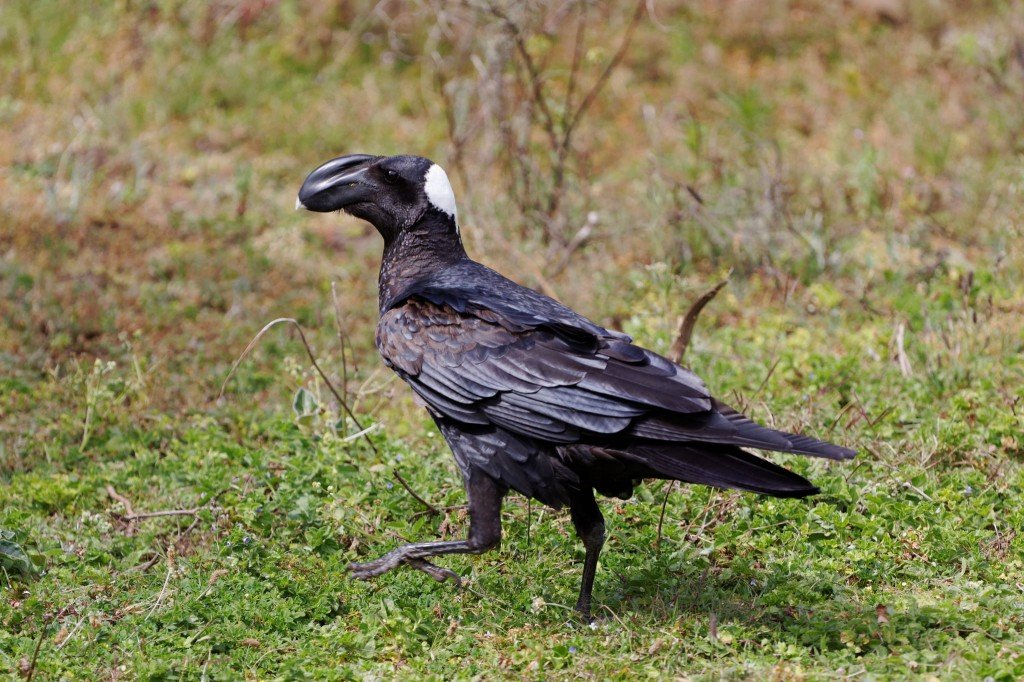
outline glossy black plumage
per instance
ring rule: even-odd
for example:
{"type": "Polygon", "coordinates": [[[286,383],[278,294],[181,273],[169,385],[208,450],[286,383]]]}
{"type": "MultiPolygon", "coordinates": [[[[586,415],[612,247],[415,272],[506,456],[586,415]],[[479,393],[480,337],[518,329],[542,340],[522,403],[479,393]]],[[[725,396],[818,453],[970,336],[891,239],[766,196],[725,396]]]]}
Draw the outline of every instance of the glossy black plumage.
{"type": "Polygon", "coordinates": [[[425,560],[440,553],[485,551],[500,539],[500,499],[510,488],[556,508],[567,506],[588,552],[577,609],[588,616],[593,575],[605,528],[592,491],[628,498],[636,482],[646,478],[672,479],[783,497],[801,497],[818,491],[807,479],[740,449],[749,447],[836,459],[852,458],[854,451],[807,437],[767,429],[717,401],[697,375],[634,343],[627,335],[606,329],[548,297],[513,282],[467,257],[461,243],[450,186],[441,169],[422,158],[355,155],[332,160],[310,175],[299,196],[314,210],[343,210],[374,223],[386,242],[380,277],[380,318],[375,342],[386,363],[405,380],[430,411],[463,472],[470,501],[471,531],[467,541],[407,545],[373,562],[352,567],[357,577],[369,578],[404,562],[442,580],[454,574],[425,560]],[[342,178],[342,188],[332,186],[333,178],[342,178]]]}
{"type": "Polygon", "coordinates": [[[530,444],[537,456],[510,458],[497,451],[472,462],[511,488],[556,507],[566,504],[582,482],[628,492],[634,479],[658,477],[787,496],[814,493],[816,488],[802,478],[737,449],[741,446],[843,459],[852,453],[842,447],[762,427],[712,398],[697,376],[653,353],[632,344],[628,337],[605,329],[539,293],[523,288],[467,257],[411,283],[384,304],[376,342],[385,361],[415,390],[442,424],[479,426],[530,444]],[[621,466],[591,470],[588,458],[568,458],[564,445],[599,448],[605,457],[621,459],[621,466]],[[519,468],[539,466],[541,456],[555,459],[560,466],[542,489],[527,483],[519,468]]]}

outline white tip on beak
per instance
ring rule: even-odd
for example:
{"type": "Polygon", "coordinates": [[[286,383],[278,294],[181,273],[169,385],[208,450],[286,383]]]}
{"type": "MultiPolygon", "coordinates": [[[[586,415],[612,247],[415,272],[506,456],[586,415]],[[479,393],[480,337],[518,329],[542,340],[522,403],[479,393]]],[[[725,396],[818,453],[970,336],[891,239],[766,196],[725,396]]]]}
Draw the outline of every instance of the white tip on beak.
{"type": "Polygon", "coordinates": [[[300,199],[296,198],[295,209],[296,210],[305,209],[306,207],[301,201],[300,199]]]}

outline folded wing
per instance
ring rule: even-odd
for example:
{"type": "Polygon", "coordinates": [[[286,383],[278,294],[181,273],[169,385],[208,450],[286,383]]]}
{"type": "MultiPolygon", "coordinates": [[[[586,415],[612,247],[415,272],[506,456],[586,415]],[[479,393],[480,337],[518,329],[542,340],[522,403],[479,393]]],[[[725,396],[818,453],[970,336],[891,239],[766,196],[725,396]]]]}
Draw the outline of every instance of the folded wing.
{"type": "MultiPolygon", "coordinates": [[[[448,292],[444,297],[427,291],[408,297],[382,315],[376,341],[383,357],[402,376],[438,416],[464,424],[497,426],[515,434],[554,444],[586,443],[612,448],[649,441],[656,443],[707,443],[756,448],[838,459],[853,457],[853,451],[806,437],[771,430],[758,424],[712,398],[703,382],[693,373],[652,352],[632,344],[628,337],[608,332],[589,321],[574,325],[572,318],[548,319],[534,312],[528,321],[519,316],[507,321],[501,313],[476,301],[457,299],[448,292]]],[[[671,456],[660,450],[651,455],[671,456]]]]}

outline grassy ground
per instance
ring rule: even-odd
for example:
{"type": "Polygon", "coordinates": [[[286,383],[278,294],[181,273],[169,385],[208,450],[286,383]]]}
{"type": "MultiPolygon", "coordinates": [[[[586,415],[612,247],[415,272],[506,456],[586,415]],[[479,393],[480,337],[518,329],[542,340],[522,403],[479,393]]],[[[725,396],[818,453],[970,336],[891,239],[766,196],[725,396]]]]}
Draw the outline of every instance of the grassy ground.
{"type": "MultiPolygon", "coordinates": [[[[1024,15],[1016,4],[980,4],[957,10],[939,3],[657,3],[580,127],[567,221],[593,220],[594,236],[565,262],[531,234],[502,231],[513,212],[499,171],[471,158],[456,187],[472,254],[665,352],[688,304],[731,269],[730,284],[703,313],[686,361],[720,394],[768,424],[830,438],[863,453],[850,465],[778,457],[819,484],[823,494],[807,500],[777,500],[700,488],[644,487],[635,500],[605,502],[610,538],[597,576],[595,629],[571,622],[582,553],[566,517],[510,497],[501,551],[444,562],[467,578],[464,591],[400,570],[369,584],[348,581],[343,566],[408,541],[463,534],[464,498],[451,455],[404,387],[383,370],[372,349],[378,236],[348,218],[295,215],[290,208],[304,173],[333,154],[350,151],[419,152],[443,161],[450,154],[431,58],[422,58],[437,18],[427,3],[232,2],[74,3],[11,0],[0,5],[0,563],[0,671],[42,679],[549,678],[834,679],[1016,679],[1024,677],[1024,360],[1024,146],[1024,15]],[[263,324],[282,315],[300,320],[322,364],[345,390],[373,445],[353,435],[292,332],[271,330],[216,399],[232,362],[263,324]],[[395,471],[443,514],[430,516],[393,476],[395,471]],[[343,371],[339,327],[349,350],[343,371]]],[[[570,43],[571,21],[527,46],[538,53],[570,43]]]]}

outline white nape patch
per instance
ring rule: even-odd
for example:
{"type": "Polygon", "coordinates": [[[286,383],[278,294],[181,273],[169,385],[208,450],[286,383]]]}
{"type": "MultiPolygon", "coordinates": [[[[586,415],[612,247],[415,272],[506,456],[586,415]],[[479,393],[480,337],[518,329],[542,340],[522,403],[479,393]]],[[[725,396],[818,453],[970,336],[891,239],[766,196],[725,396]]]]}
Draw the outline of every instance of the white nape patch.
{"type": "Polygon", "coordinates": [[[296,198],[295,209],[296,210],[298,210],[306,208],[299,198],[296,198]]]}
{"type": "Polygon", "coordinates": [[[457,212],[454,193],[446,172],[438,164],[432,164],[424,176],[425,185],[424,187],[427,198],[433,206],[455,219],[457,224],[457,212]]]}

